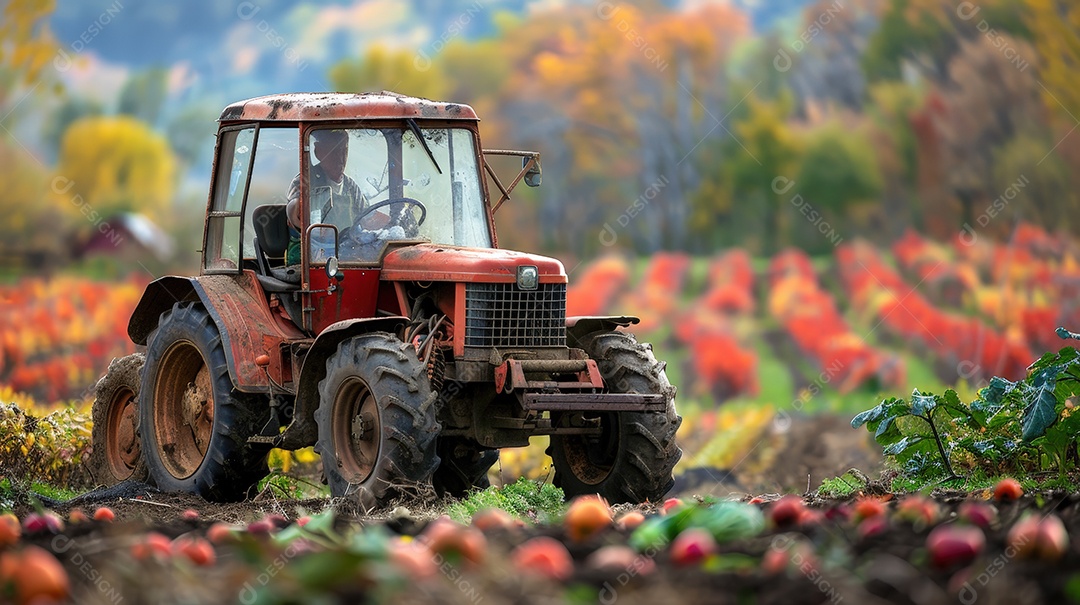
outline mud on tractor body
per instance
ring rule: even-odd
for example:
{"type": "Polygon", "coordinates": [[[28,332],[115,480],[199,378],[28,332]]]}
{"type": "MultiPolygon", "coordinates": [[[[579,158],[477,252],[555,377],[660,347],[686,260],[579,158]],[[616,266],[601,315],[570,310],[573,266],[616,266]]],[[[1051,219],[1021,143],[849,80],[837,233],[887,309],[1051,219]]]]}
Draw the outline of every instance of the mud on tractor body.
{"type": "Polygon", "coordinates": [[[539,155],[531,152],[481,150],[477,116],[469,106],[384,94],[291,94],[257,98],[228,106],[221,115],[205,225],[200,276],[168,276],[149,284],[129,323],[129,335],[145,352],[115,362],[98,386],[94,430],[98,482],[148,478],[163,490],[196,492],[211,500],[243,499],[265,473],[268,449],[316,446],[331,492],[370,507],[388,501],[403,486],[423,484],[454,496],[484,485],[499,448],[526,445],[532,436],[549,435],[556,482],[569,495],[597,492],[612,502],[658,500],[670,489],[677,459],[675,392],[649,346],[620,330],[637,322],[633,317],[565,317],[567,276],[559,260],[498,249],[493,214],[521,180],[534,187],[540,182],[539,155]],[[521,156],[523,168],[506,187],[486,161],[491,155],[521,156]],[[325,177],[333,168],[323,141],[347,145],[345,176],[338,184],[325,177]],[[298,228],[287,220],[289,198],[298,200],[298,228]],[[488,195],[489,178],[499,198],[488,195]]]}

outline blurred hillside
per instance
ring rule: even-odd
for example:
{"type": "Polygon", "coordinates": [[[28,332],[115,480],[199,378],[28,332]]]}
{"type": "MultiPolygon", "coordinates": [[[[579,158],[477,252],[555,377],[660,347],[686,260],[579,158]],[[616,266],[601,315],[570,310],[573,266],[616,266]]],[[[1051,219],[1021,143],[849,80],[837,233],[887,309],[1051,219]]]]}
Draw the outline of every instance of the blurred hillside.
{"type": "Polygon", "coordinates": [[[481,116],[486,146],[536,148],[544,157],[544,188],[522,192],[499,216],[502,245],[551,252],[569,260],[617,250],[645,254],[668,249],[706,255],[736,245],[760,256],[792,244],[818,256],[860,236],[892,242],[910,226],[938,240],[987,238],[1008,242],[1021,220],[1056,233],[1073,231],[1080,163],[1080,93],[1073,84],[1080,60],[1080,8],[1063,0],[892,0],[595,2],[502,0],[305,2],[145,3],[8,0],[0,33],[0,159],[5,184],[0,205],[14,231],[0,246],[5,268],[86,263],[72,252],[110,228],[111,217],[139,212],[176,236],[177,257],[143,267],[150,271],[190,267],[195,260],[217,114],[228,101],[287,90],[390,90],[472,104],[481,116]]]}

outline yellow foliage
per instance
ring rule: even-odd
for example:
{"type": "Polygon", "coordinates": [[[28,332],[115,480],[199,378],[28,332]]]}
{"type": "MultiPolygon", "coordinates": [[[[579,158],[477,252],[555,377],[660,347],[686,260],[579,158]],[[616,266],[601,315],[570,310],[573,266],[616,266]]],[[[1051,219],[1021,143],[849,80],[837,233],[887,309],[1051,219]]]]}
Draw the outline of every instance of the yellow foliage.
{"type": "Polygon", "coordinates": [[[174,190],[175,159],[166,140],[140,120],[127,116],[112,117],[89,117],[74,122],[65,133],[62,140],[57,174],[52,183],[54,196],[72,217],[84,217],[92,222],[104,219],[112,213],[126,211],[143,213],[158,221],[166,219],[174,190]]]}
{"type": "Polygon", "coordinates": [[[1080,63],[1080,3],[1064,0],[1025,0],[1029,10],[1028,24],[1032,33],[1032,39],[1039,55],[1039,77],[1045,105],[1067,122],[1072,122],[1069,117],[1080,115],[1080,89],[1076,85],[1077,67],[1080,63]]]}
{"type": "Polygon", "coordinates": [[[47,26],[47,22],[55,8],[55,0],[8,0],[5,4],[0,22],[0,69],[20,73],[28,82],[38,79],[42,72],[42,68],[50,63],[57,54],[57,43],[47,26]]]}
{"type": "Polygon", "coordinates": [[[370,46],[362,59],[341,61],[330,69],[329,76],[336,90],[347,92],[366,92],[389,90],[403,94],[431,99],[442,99],[447,89],[445,79],[438,70],[432,69],[434,58],[425,51],[415,52],[403,49],[392,49],[380,44],[370,46]]]}

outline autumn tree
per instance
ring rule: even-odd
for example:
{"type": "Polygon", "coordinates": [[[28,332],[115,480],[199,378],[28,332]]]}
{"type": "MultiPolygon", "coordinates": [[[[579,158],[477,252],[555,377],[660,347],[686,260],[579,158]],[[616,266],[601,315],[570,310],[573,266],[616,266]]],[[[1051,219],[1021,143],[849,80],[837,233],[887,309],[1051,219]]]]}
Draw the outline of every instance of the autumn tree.
{"type": "MultiPolygon", "coordinates": [[[[988,38],[961,42],[961,48],[949,63],[948,74],[951,85],[940,90],[944,111],[934,119],[934,126],[940,136],[946,185],[959,204],[952,213],[955,229],[975,220],[980,208],[993,200],[997,194],[990,186],[989,176],[992,172],[994,151],[1021,133],[1041,132],[1044,128],[1045,118],[1033,69],[1021,69],[988,38]]],[[[1002,36],[1003,40],[1022,56],[1034,56],[1031,46],[1021,40],[1002,36]]]]}
{"type": "Polygon", "coordinates": [[[903,66],[907,65],[917,70],[920,75],[934,82],[944,82],[947,78],[947,67],[953,56],[960,50],[961,42],[987,37],[989,31],[1025,40],[1031,35],[1024,20],[1025,12],[1023,4],[1014,0],[981,0],[976,3],[958,3],[953,0],[887,0],[878,31],[871,39],[862,59],[864,69],[871,82],[883,79],[900,79],[903,66]]]}
{"type": "Polygon", "coordinates": [[[145,123],[127,116],[86,118],[73,123],[63,137],[60,156],[52,191],[73,216],[94,212],[103,219],[112,213],[124,211],[145,213],[156,221],[167,215],[174,190],[175,160],[164,137],[151,130],[145,123]]]}
{"type": "Polygon", "coordinates": [[[1028,23],[1032,31],[1032,38],[1039,57],[1039,71],[1045,104],[1071,127],[1080,117],[1080,89],[1077,85],[1077,72],[1080,67],[1080,3],[1068,0],[1025,0],[1030,12],[1028,23]]]}
{"type": "MultiPolygon", "coordinates": [[[[8,0],[5,4],[0,22],[0,70],[16,84],[38,81],[44,70],[57,57],[57,43],[48,26],[48,20],[55,8],[55,0],[8,0]]],[[[15,87],[1,87],[0,98],[15,87]]]]}

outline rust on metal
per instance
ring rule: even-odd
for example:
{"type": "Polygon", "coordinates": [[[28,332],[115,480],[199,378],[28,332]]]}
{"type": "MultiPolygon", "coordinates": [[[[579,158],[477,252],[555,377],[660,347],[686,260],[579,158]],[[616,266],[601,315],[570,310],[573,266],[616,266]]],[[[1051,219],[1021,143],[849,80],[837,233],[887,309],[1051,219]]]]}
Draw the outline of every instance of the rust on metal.
{"type": "Polygon", "coordinates": [[[141,451],[141,446],[136,432],[137,418],[137,407],[135,393],[129,388],[124,387],[116,392],[109,403],[107,419],[107,435],[111,436],[107,443],[106,458],[115,476],[122,479],[130,477],[134,469],[141,451]]]}
{"type": "Polygon", "coordinates": [[[221,337],[227,350],[230,374],[236,389],[247,392],[266,392],[268,388],[266,372],[280,385],[288,372],[284,366],[292,362],[281,355],[282,343],[299,340],[310,340],[301,330],[277,314],[272,314],[265,302],[265,296],[253,271],[247,270],[237,275],[204,275],[194,279],[196,290],[218,327],[221,337]],[[254,361],[261,355],[270,356],[270,363],[265,371],[254,361]]]}
{"type": "Polygon", "coordinates": [[[286,122],[389,118],[416,118],[478,121],[478,116],[469,105],[439,103],[426,99],[402,95],[387,91],[377,93],[292,93],[271,95],[253,98],[231,104],[222,111],[219,121],[224,122],[247,121],[281,121],[286,122]]]}

